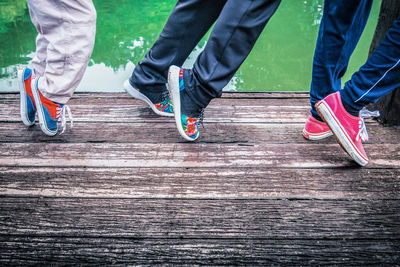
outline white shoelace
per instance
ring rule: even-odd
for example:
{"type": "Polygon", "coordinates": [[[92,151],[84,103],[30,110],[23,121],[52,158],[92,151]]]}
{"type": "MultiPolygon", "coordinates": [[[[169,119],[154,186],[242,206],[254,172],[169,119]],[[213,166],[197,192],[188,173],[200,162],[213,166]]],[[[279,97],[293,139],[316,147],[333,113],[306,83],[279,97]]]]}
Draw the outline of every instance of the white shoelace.
{"type": "Polygon", "coordinates": [[[380,112],[378,111],[370,111],[365,108],[363,108],[360,112],[360,118],[361,118],[359,122],[359,131],[356,137],[357,142],[358,141],[360,137],[362,141],[365,142],[369,140],[369,137],[364,119],[367,118],[375,117],[379,117],[380,116],[380,112]]]}
{"type": "Polygon", "coordinates": [[[57,112],[57,118],[60,118],[61,120],[61,130],[60,135],[64,133],[66,129],[67,119],[66,112],[68,116],[68,118],[71,124],[71,128],[73,128],[73,120],[72,113],[69,107],[70,106],[65,105],[61,108],[58,107],[56,108],[57,112]]]}

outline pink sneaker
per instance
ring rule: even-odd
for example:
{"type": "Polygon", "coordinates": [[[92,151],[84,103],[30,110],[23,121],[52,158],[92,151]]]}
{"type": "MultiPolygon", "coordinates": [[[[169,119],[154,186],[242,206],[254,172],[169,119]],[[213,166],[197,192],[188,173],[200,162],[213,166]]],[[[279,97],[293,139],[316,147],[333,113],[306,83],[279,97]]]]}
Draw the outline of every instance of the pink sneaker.
{"type": "Polygon", "coordinates": [[[342,147],[359,165],[363,166],[367,165],[369,160],[363,147],[362,143],[367,137],[365,125],[363,119],[360,117],[355,117],[349,114],[344,108],[340,96],[340,92],[336,92],[327,96],[327,97],[317,103],[315,107],[319,114],[329,126],[336,138],[338,142],[342,147]]]}
{"type": "Polygon", "coordinates": [[[316,119],[311,115],[309,115],[306,122],[303,131],[303,137],[309,140],[320,140],[328,137],[332,135],[332,133],[328,125],[327,124],[316,119]]]}

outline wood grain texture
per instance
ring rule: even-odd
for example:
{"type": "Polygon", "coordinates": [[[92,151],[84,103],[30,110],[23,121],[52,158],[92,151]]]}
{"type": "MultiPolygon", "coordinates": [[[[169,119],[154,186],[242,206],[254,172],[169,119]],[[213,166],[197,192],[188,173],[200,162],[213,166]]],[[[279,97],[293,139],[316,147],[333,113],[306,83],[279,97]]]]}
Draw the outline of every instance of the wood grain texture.
{"type": "Polygon", "coordinates": [[[311,239],[315,238],[400,239],[400,200],[295,200],[272,200],[222,199],[218,201],[214,199],[145,199],[39,198],[15,198],[5,197],[0,199],[2,210],[0,217],[0,235],[31,235],[52,236],[52,235],[73,237],[88,236],[150,238],[284,238],[311,239]]]}
{"type": "Polygon", "coordinates": [[[336,168],[291,169],[262,167],[254,168],[183,168],[42,168],[26,168],[2,167],[0,171],[0,196],[36,197],[69,197],[92,198],[160,198],[171,199],[180,198],[213,199],[217,200],[229,198],[248,199],[332,199],[400,199],[400,169],[382,169],[348,168],[344,170],[336,168]]]}
{"type": "MultiPolygon", "coordinates": [[[[309,103],[307,99],[291,98],[259,98],[239,99],[221,98],[211,102],[205,111],[205,121],[210,122],[281,122],[304,122],[309,111],[309,103]]],[[[71,99],[68,103],[74,115],[74,120],[81,122],[156,122],[174,121],[173,119],[158,116],[152,112],[150,108],[141,101],[129,97],[113,98],[83,97],[79,98],[71,99]]],[[[0,122],[20,122],[19,111],[19,98],[6,98],[0,100],[0,122]]]]}
{"type": "Polygon", "coordinates": [[[172,119],[155,116],[144,104],[124,94],[76,94],[69,103],[76,118],[76,126],[60,136],[45,137],[37,126],[27,128],[20,124],[18,94],[0,94],[0,265],[212,265],[291,265],[298,266],[311,265],[394,266],[400,262],[400,128],[383,128],[371,119],[367,121],[371,141],[364,146],[372,162],[364,169],[355,165],[331,137],[321,142],[307,142],[301,135],[309,107],[307,93],[229,93],[214,101],[206,111],[205,128],[201,128],[200,141],[188,144],[179,137],[172,119]]]}
{"type": "MultiPolygon", "coordinates": [[[[174,122],[153,123],[95,123],[97,122],[87,123],[79,122],[74,124],[74,128],[68,130],[62,135],[57,135],[53,137],[45,136],[38,125],[28,128],[19,123],[2,123],[0,129],[0,143],[7,143],[105,143],[171,143],[184,142],[180,138],[174,122]]],[[[322,144],[335,144],[336,140],[332,137],[316,142],[311,142],[303,138],[302,133],[304,127],[304,123],[289,123],[285,124],[277,123],[209,123],[205,122],[204,127],[200,127],[202,143],[263,143],[286,144],[286,143],[309,144],[315,143],[322,144]]],[[[392,144],[396,145],[400,143],[400,128],[388,127],[383,127],[373,121],[369,120],[367,124],[368,131],[370,138],[367,144],[392,144]]]]}
{"type": "MultiPolygon", "coordinates": [[[[257,99],[255,98],[264,99],[309,99],[309,92],[223,92],[221,98],[240,99],[257,99]]],[[[81,98],[86,99],[91,98],[104,99],[102,98],[109,99],[116,99],[121,98],[132,99],[132,97],[126,93],[89,93],[77,92],[72,96],[71,100],[79,99],[81,98]]],[[[20,94],[16,93],[0,93],[0,101],[8,99],[18,99],[20,94]]]]}
{"type": "MultiPolygon", "coordinates": [[[[309,113],[309,100],[306,98],[220,98],[212,101],[205,111],[205,122],[210,123],[218,122],[221,123],[237,122],[248,123],[304,123],[309,113]]],[[[173,122],[173,118],[160,117],[153,113],[149,107],[141,101],[128,97],[98,96],[95,94],[91,96],[74,98],[68,103],[72,110],[75,122],[90,123],[96,123],[100,122],[105,123],[115,122],[124,123],[158,123],[173,122]]],[[[15,98],[0,98],[0,123],[11,122],[20,123],[23,128],[27,128],[22,125],[19,115],[19,99],[15,98]]]]}
{"type": "Polygon", "coordinates": [[[400,259],[400,248],[398,240],[388,239],[310,239],[306,240],[285,238],[281,239],[251,239],[247,238],[235,239],[156,239],[152,239],[85,237],[80,238],[60,237],[0,236],[0,241],[3,245],[0,249],[0,263],[8,265],[94,265],[129,265],[152,266],[156,265],[179,266],[207,265],[212,266],[220,265],[263,266],[309,266],[313,265],[320,266],[324,265],[341,266],[398,266],[400,259]]]}
{"type": "MultiPolygon", "coordinates": [[[[184,167],[271,167],[307,168],[314,167],[344,167],[355,166],[355,164],[337,144],[259,144],[217,144],[187,143],[165,144],[134,144],[130,143],[98,144],[87,143],[77,144],[54,144],[36,143],[32,144],[18,143],[4,143],[0,148],[0,166],[23,166],[50,167],[54,166],[65,167],[184,167]]],[[[364,145],[371,160],[367,168],[400,168],[400,147],[388,144],[364,145]]]]}

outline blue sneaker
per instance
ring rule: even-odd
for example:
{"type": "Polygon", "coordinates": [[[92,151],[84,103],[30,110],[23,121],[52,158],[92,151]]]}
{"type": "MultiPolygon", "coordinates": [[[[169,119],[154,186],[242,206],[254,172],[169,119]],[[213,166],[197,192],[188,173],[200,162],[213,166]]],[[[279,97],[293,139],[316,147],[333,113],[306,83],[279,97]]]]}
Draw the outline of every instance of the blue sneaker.
{"type": "Polygon", "coordinates": [[[148,104],[153,111],[157,114],[161,116],[167,116],[171,117],[174,116],[172,104],[168,96],[166,97],[163,96],[162,102],[154,104],[144,93],[141,93],[139,89],[131,85],[129,79],[125,81],[124,86],[125,91],[130,95],[135,98],[143,101],[148,104]]]}
{"type": "Polygon", "coordinates": [[[31,69],[24,67],[18,70],[18,82],[20,93],[20,114],[22,122],[27,126],[32,126],[35,122],[36,108],[33,97],[31,87],[32,71],[31,69]]]}
{"type": "Polygon", "coordinates": [[[172,66],[169,68],[168,79],[168,86],[172,103],[174,107],[174,114],[177,127],[178,131],[183,138],[189,141],[195,141],[199,136],[199,123],[202,119],[203,110],[202,108],[201,112],[198,117],[191,117],[181,113],[181,92],[184,91],[183,73],[183,69],[176,66],[172,66]]]}
{"type": "Polygon", "coordinates": [[[61,134],[65,131],[66,127],[66,121],[65,112],[67,112],[71,122],[71,129],[73,125],[72,116],[70,109],[67,105],[56,103],[44,97],[38,88],[38,83],[40,76],[32,81],[32,91],[34,99],[38,112],[39,123],[42,131],[47,135],[52,136],[56,135],[58,131],[58,119],[61,119],[61,134]]]}

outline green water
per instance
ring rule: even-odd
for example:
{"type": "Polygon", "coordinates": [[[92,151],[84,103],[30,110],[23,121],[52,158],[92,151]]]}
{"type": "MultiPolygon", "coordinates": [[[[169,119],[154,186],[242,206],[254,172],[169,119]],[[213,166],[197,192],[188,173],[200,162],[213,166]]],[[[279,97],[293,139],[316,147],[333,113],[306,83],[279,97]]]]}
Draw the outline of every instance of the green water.
{"type": "MultiPolygon", "coordinates": [[[[239,91],[308,91],[310,82],[313,53],[319,25],[322,14],[323,0],[284,0],[260,37],[254,49],[225,90],[239,91]]],[[[98,15],[96,43],[88,69],[77,91],[122,92],[122,82],[129,77],[137,62],[141,60],[154,42],[161,31],[176,0],[94,0],[98,15]]],[[[27,64],[34,54],[36,31],[31,23],[25,0],[0,0],[0,92],[17,92],[16,71],[19,66],[27,64]]],[[[365,62],[376,23],[381,0],[374,2],[369,22],[360,42],[353,55],[344,81],[365,62]]],[[[190,67],[197,56],[206,43],[207,35],[199,44],[183,66],[190,67]]]]}

